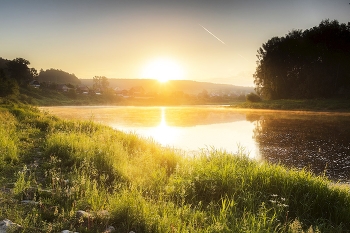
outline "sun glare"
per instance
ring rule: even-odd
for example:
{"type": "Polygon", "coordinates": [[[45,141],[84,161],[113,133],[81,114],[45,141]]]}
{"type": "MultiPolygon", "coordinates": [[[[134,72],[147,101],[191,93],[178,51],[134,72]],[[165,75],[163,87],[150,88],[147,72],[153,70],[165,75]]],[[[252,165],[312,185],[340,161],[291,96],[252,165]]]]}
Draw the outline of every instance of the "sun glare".
{"type": "Polygon", "coordinates": [[[184,75],[183,69],[175,62],[169,59],[161,58],[154,60],[147,64],[144,68],[142,73],[142,77],[145,78],[155,79],[159,81],[160,82],[166,82],[170,80],[174,80],[183,79],[184,75]]]}
{"type": "Polygon", "coordinates": [[[164,107],[162,107],[161,110],[161,121],[159,125],[153,130],[152,131],[152,137],[162,145],[164,146],[168,146],[172,144],[174,144],[178,137],[178,133],[176,129],[173,127],[168,126],[166,121],[166,117],[165,113],[166,111],[164,107]]]}

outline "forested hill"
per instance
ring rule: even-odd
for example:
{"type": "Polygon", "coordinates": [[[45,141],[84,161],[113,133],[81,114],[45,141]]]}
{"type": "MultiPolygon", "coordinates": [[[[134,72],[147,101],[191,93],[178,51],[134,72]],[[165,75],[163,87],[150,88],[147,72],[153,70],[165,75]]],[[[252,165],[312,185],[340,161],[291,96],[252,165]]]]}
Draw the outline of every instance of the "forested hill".
{"type": "MultiPolygon", "coordinates": [[[[200,82],[189,80],[171,80],[165,83],[161,83],[156,80],[148,79],[108,79],[110,89],[111,88],[116,88],[128,90],[134,87],[142,87],[145,91],[150,92],[156,92],[160,88],[166,86],[166,88],[172,91],[177,91],[196,95],[204,91],[211,93],[232,93],[234,92],[240,94],[240,93],[244,94],[249,93],[254,91],[254,87],[248,87],[238,86],[226,84],[220,84],[205,82],[200,82]]],[[[94,81],[91,79],[80,79],[81,83],[91,87],[94,81]]]]}
{"type": "Polygon", "coordinates": [[[49,83],[66,84],[71,84],[75,85],[80,84],[80,80],[73,74],[68,74],[70,73],[61,70],[55,69],[47,69],[46,71],[42,70],[40,72],[38,76],[37,77],[38,81],[42,83],[43,82],[49,83]]]}

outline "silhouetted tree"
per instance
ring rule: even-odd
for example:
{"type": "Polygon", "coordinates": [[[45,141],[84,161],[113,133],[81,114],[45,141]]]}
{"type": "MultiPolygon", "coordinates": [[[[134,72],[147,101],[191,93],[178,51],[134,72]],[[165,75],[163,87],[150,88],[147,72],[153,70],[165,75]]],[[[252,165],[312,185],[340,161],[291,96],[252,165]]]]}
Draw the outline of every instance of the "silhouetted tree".
{"type": "Polygon", "coordinates": [[[0,97],[6,97],[12,95],[18,95],[19,93],[19,87],[16,81],[16,80],[8,78],[5,73],[3,69],[0,69],[0,97]]]}
{"type": "Polygon", "coordinates": [[[350,28],[344,24],[340,24],[335,19],[334,21],[324,20],[316,27],[304,31],[298,30],[294,30],[290,32],[284,37],[274,37],[262,45],[258,52],[257,68],[254,74],[254,79],[257,93],[268,99],[297,98],[329,98],[350,93],[350,28]]]}
{"type": "Polygon", "coordinates": [[[0,69],[6,69],[7,67],[7,65],[6,65],[8,61],[8,60],[1,57],[0,58],[0,69]]]}
{"type": "Polygon", "coordinates": [[[199,95],[197,95],[199,99],[208,99],[210,96],[207,90],[203,89],[200,93],[197,94],[199,95]]]}
{"type": "Polygon", "coordinates": [[[9,72],[10,78],[15,80],[19,83],[18,84],[22,86],[30,82],[33,78],[32,74],[29,67],[27,66],[31,64],[30,63],[28,60],[21,58],[17,58],[15,59],[10,61],[6,63],[8,72],[9,72]]]}
{"type": "Polygon", "coordinates": [[[250,93],[246,95],[246,100],[249,102],[260,102],[261,100],[260,96],[256,95],[258,94],[252,93],[250,93]]]}
{"type": "Polygon", "coordinates": [[[38,77],[38,73],[36,69],[34,68],[30,68],[29,71],[31,75],[32,79],[36,79],[38,77]]]}

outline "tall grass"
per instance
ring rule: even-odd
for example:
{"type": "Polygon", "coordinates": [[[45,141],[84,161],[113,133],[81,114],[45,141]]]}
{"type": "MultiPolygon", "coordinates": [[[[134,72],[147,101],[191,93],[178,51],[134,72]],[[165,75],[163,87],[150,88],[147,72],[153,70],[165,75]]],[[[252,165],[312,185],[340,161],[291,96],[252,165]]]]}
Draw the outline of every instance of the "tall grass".
{"type": "Polygon", "coordinates": [[[349,193],[343,189],[329,186],[330,182],[325,177],[316,177],[306,171],[302,171],[288,170],[278,165],[260,164],[243,156],[233,156],[228,154],[215,152],[208,155],[204,155],[193,161],[190,169],[186,167],[180,170],[176,176],[173,176],[168,188],[168,192],[176,202],[184,201],[189,204],[194,205],[201,202],[207,205],[217,205],[224,200],[226,203],[234,202],[234,211],[235,215],[234,219],[246,218],[246,213],[257,215],[253,218],[261,216],[260,212],[264,209],[264,213],[270,213],[266,218],[284,224],[288,224],[288,222],[297,218],[307,225],[316,225],[320,222],[332,222],[338,225],[347,225],[350,218],[350,204],[349,193]]]}
{"type": "Polygon", "coordinates": [[[19,140],[17,135],[16,134],[16,121],[15,119],[10,113],[0,110],[0,166],[4,164],[1,164],[5,161],[13,162],[18,161],[18,149],[17,145],[19,140]]]}
{"type": "MultiPolygon", "coordinates": [[[[17,140],[15,146],[23,148],[30,140],[33,150],[21,150],[26,153],[16,153],[17,160],[14,174],[2,173],[1,187],[10,187],[0,191],[0,219],[7,218],[23,226],[21,232],[59,232],[65,229],[81,232],[103,232],[108,225],[113,225],[118,232],[310,232],[350,232],[350,196],[349,189],[333,184],[324,177],[317,177],[305,170],[301,171],[291,170],[278,165],[272,165],[251,160],[242,153],[230,154],[215,150],[204,151],[193,157],[186,157],[171,149],[162,147],[151,140],[141,138],[134,134],[126,134],[89,121],[63,121],[27,108],[17,110],[2,111],[0,116],[7,121],[0,121],[11,135],[12,140],[17,140]],[[8,183],[6,178],[15,177],[14,184],[8,183]],[[77,215],[78,210],[86,211],[86,215],[77,215]],[[29,200],[31,204],[20,204],[24,200],[29,200]]],[[[8,147],[0,144],[1,151],[8,147]]],[[[13,162],[7,161],[5,165],[13,162]]]]}

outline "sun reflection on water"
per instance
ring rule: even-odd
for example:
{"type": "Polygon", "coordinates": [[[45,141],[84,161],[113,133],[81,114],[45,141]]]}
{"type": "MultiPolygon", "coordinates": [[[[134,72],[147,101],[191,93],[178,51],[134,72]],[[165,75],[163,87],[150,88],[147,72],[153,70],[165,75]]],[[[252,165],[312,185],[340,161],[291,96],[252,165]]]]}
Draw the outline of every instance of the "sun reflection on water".
{"type": "Polygon", "coordinates": [[[167,124],[166,117],[166,109],[165,107],[161,107],[161,120],[158,126],[153,128],[150,133],[152,138],[163,146],[166,146],[174,144],[174,143],[177,139],[179,137],[179,133],[176,127],[172,127],[167,124]]]}

